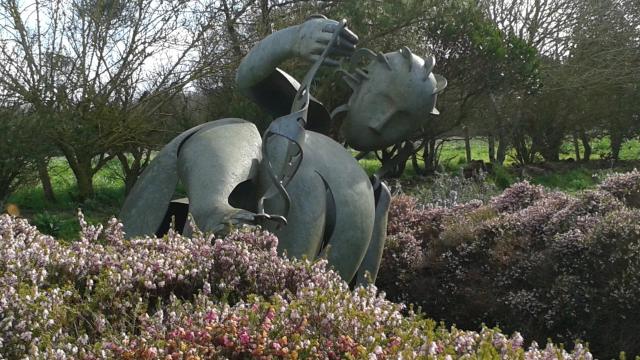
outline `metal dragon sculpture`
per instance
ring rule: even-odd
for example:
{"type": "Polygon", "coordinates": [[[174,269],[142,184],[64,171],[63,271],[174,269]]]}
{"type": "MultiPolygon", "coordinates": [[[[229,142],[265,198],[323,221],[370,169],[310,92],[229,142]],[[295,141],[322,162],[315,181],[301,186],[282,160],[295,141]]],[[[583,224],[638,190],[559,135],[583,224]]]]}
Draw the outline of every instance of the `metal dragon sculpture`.
{"type": "Polygon", "coordinates": [[[437,114],[435,107],[437,94],[446,87],[446,79],[432,73],[435,62],[433,57],[421,58],[406,48],[384,54],[365,49],[355,49],[359,38],[346,27],[345,21],[339,22],[315,15],[303,23],[271,34],[255,46],[240,64],[236,78],[239,88],[258,104],[271,113],[275,119],[262,136],[253,124],[242,119],[230,118],[209,122],[185,131],[166,145],[143,173],[127,198],[120,215],[128,237],[166,232],[173,216],[179,231],[190,232],[185,220],[187,212],[191,213],[198,227],[203,231],[224,232],[231,226],[243,224],[258,224],[274,232],[279,237],[279,248],[289,256],[311,258],[324,257],[346,281],[375,281],[385,240],[390,194],[388,188],[380,179],[386,170],[382,168],[370,179],[345,147],[325,135],[332,117],[342,116],[341,132],[348,146],[361,152],[381,149],[414,137],[432,120],[430,114],[437,114]],[[351,66],[339,69],[352,92],[348,102],[330,113],[309,92],[319,66],[340,66],[336,58],[348,59],[351,66]],[[276,66],[293,56],[311,60],[313,64],[301,84],[276,66]],[[172,201],[178,182],[183,182],[189,199],[172,201]]]}

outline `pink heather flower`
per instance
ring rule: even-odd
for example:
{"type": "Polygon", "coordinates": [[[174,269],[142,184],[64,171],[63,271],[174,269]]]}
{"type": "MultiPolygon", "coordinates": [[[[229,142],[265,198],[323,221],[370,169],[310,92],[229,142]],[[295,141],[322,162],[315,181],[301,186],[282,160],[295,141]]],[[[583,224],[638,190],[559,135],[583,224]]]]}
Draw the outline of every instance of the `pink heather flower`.
{"type": "Polygon", "coordinates": [[[250,343],[251,339],[246,330],[247,329],[243,330],[242,331],[239,336],[240,343],[243,345],[247,345],[250,343]]]}
{"type": "Polygon", "coordinates": [[[228,347],[232,347],[234,345],[233,341],[231,341],[227,335],[224,335],[223,338],[223,346],[228,347]]]}
{"type": "Polygon", "coordinates": [[[210,311],[208,311],[204,319],[208,322],[214,322],[218,320],[218,316],[214,309],[210,311]]]}
{"type": "Polygon", "coordinates": [[[150,348],[146,350],[145,357],[151,359],[153,359],[157,357],[158,355],[158,351],[156,347],[150,347],[150,348]]]}

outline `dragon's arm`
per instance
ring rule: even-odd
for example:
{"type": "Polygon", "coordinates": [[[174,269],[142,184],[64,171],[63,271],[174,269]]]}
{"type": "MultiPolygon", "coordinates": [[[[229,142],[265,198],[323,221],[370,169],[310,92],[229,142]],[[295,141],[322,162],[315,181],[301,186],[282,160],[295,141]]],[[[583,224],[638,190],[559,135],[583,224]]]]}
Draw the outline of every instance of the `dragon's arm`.
{"type": "MultiPolygon", "coordinates": [[[[241,92],[253,99],[261,95],[255,93],[263,88],[264,83],[282,76],[277,74],[277,66],[288,59],[298,57],[313,61],[317,60],[331,40],[336,29],[340,29],[338,22],[321,17],[314,17],[299,25],[289,27],[271,34],[254,46],[241,62],[236,75],[236,83],[241,92]]],[[[332,56],[350,56],[355,49],[358,40],[356,35],[344,27],[340,32],[339,45],[332,49],[332,56]]],[[[331,59],[326,59],[323,64],[332,65],[338,65],[338,61],[331,59]]]]}

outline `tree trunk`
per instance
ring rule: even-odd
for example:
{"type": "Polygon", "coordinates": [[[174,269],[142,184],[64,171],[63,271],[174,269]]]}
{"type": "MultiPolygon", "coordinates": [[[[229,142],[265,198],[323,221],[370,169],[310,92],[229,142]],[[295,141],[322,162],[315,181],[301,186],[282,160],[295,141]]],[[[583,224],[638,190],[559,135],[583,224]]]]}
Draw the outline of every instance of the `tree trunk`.
{"type": "Polygon", "coordinates": [[[419,147],[415,149],[413,154],[411,154],[412,164],[416,172],[416,174],[424,176],[433,174],[438,170],[439,162],[439,154],[443,142],[438,143],[437,139],[424,137],[419,147]],[[417,155],[422,149],[422,158],[424,163],[424,167],[419,166],[417,155]]]}
{"type": "Polygon", "coordinates": [[[50,175],[48,171],[48,160],[42,159],[37,159],[37,167],[39,179],[42,185],[44,193],[45,201],[52,203],[56,202],[56,200],[51,181],[50,175]]]}
{"type": "MultiPolygon", "coordinates": [[[[530,164],[534,162],[536,157],[536,154],[540,152],[541,149],[543,149],[542,143],[543,139],[542,140],[540,136],[531,136],[531,145],[528,151],[528,163],[530,164]]],[[[552,150],[547,150],[549,151],[548,158],[552,160],[548,161],[554,161],[554,151],[552,150]]],[[[526,145],[526,140],[525,141],[525,147],[526,145]]],[[[526,134],[524,137],[526,138],[526,134]]]]}
{"type": "Polygon", "coordinates": [[[417,175],[423,176],[427,175],[426,170],[426,165],[425,168],[420,167],[418,160],[418,154],[422,147],[426,146],[426,145],[425,141],[422,141],[421,145],[417,148],[415,152],[411,155],[412,165],[414,170],[417,175]]]}
{"type": "Polygon", "coordinates": [[[146,168],[150,160],[151,150],[142,148],[138,148],[131,151],[130,153],[133,158],[132,162],[124,153],[118,153],[117,157],[121,165],[124,177],[125,191],[125,195],[129,194],[143,170],[146,168]]]}
{"type": "Polygon", "coordinates": [[[613,160],[619,160],[619,156],[623,140],[623,139],[622,135],[617,132],[614,132],[610,135],[611,139],[611,155],[613,160]]]}
{"type": "Polygon", "coordinates": [[[92,166],[92,157],[77,150],[69,146],[63,142],[58,142],[57,145],[64,155],[76,179],[79,193],[79,201],[83,202],[88,199],[92,198],[94,195],[93,178],[94,173],[101,167],[99,165],[95,170],[92,166]]]}
{"type": "Polygon", "coordinates": [[[495,145],[495,139],[493,135],[494,134],[489,134],[488,137],[488,154],[489,160],[492,164],[496,162],[495,145]]]}
{"type": "Polygon", "coordinates": [[[507,140],[505,134],[501,131],[500,131],[498,139],[498,146],[496,154],[496,161],[499,165],[503,165],[505,160],[506,160],[507,146],[507,140]]]}
{"type": "Polygon", "coordinates": [[[583,161],[589,161],[592,153],[592,148],[590,144],[590,140],[588,134],[583,129],[580,133],[581,140],[584,148],[583,161]]]}
{"type": "Polygon", "coordinates": [[[506,158],[507,146],[507,141],[505,131],[505,123],[506,121],[497,103],[497,99],[493,92],[488,93],[496,115],[496,127],[498,135],[498,147],[495,161],[500,165],[503,164],[506,158]]]}
{"type": "Polygon", "coordinates": [[[0,184],[0,213],[8,212],[7,211],[6,206],[6,201],[9,196],[9,191],[8,187],[5,186],[5,184],[0,184]]]}
{"type": "MultiPolygon", "coordinates": [[[[398,161],[398,156],[400,155],[402,147],[401,144],[396,144],[390,150],[384,149],[380,151],[380,156],[376,151],[376,156],[381,163],[383,167],[389,167],[391,162],[395,162],[398,161]]],[[[406,166],[406,161],[409,158],[405,158],[404,161],[400,161],[396,163],[394,167],[387,169],[384,175],[385,178],[397,178],[401,176],[406,166]]]]}
{"type": "Polygon", "coordinates": [[[226,0],[222,1],[223,8],[223,12],[225,16],[225,23],[226,31],[230,41],[233,53],[237,59],[241,59],[243,56],[239,38],[238,32],[235,28],[235,24],[236,20],[231,12],[231,10],[226,0]]]}
{"type": "MultiPolygon", "coordinates": [[[[525,165],[531,163],[530,159],[532,158],[530,149],[527,144],[527,140],[525,135],[518,133],[519,134],[514,134],[513,139],[513,145],[515,149],[516,155],[518,161],[521,165],[525,165]]],[[[533,149],[533,143],[532,146],[533,149]]]]}
{"type": "Polygon", "coordinates": [[[416,151],[411,157],[412,165],[414,170],[416,174],[422,176],[426,175],[426,173],[424,169],[420,167],[418,160],[418,154],[416,151]]]}
{"type": "Polygon", "coordinates": [[[271,25],[270,17],[269,0],[260,0],[261,27],[260,32],[261,37],[265,37],[273,32],[271,25]]]}
{"type": "Polygon", "coordinates": [[[79,194],[79,201],[83,202],[94,197],[95,193],[93,183],[93,178],[90,165],[89,167],[82,166],[84,167],[77,173],[75,173],[76,177],[79,194]]]}
{"type": "Polygon", "coordinates": [[[471,150],[470,139],[469,130],[467,126],[463,126],[464,135],[465,147],[466,159],[467,163],[471,163],[472,159],[471,150]]]}
{"type": "Polygon", "coordinates": [[[69,164],[73,172],[76,179],[79,195],[79,201],[82,202],[94,197],[95,194],[93,184],[93,173],[91,163],[91,159],[69,159],[68,157],[69,164]]]}
{"type": "MultiPolygon", "coordinates": [[[[545,161],[552,162],[558,162],[560,158],[559,153],[560,155],[560,145],[553,143],[546,143],[541,144],[540,152],[543,157],[545,161]]],[[[532,155],[535,154],[532,148],[532,155]]],[[[532,156],[531,160],[533,161],[534,157],[532,156]]]]}
{"type": "Polygon", "coordinates": [[[581,160],[580,155],[580,149],[579,144],[578,133],[576,132],[574,132],[573,137],[573,142],[575,154],[575,161],[579,161],[581,160]]]}
{"type": "Polygon", "coordinates": [[[432,174],[436,172],[438,166],[437,147],[436,139],[428,139],[424,138],[425,144],[423,152],[423,156],[425,165],[425,174],[427,175],[432,174]]]}
{"type": "Polygon", "coordinates": [[[539,140],[534,143],[537,146],[532,150],[533,160],[535,159],[536,150],[542,155],[545,161],[556,162],[560,160],[560,151],[565,139],[565,131],[561,127],[554,125],[550,125],[541,131],[535,138],[539,140]]]}

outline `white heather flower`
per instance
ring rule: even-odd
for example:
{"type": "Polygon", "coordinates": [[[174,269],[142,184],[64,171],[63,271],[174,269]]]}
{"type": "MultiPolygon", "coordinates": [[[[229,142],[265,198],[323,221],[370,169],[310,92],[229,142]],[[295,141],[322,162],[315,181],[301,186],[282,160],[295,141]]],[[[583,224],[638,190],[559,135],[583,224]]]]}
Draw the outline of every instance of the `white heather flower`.
{"type": "Polygon", "coordinates": [[[432,341],[429,346],[428,353],[430,355],[436,355],[438,351],[438,349],[437,344],[433,341],[432,341]]]}
{"type": "Polygon", "coordinates": [[[30,341],[32,337],[32,332],[30,331],[26,331],[22,333],[21,332],[20,338],[25,341],[30,341]]]}
{"type": "Polygon", "coordinates": [[[66,359],[66,355],[64,351],[61,349],[57,349],[55,353],[56,359],[61,360],[62,360],[66,359]]]}
{"type": "Polygon", "coordinates": [[[521,348],[524,342],[524,340],[520,333],[519,332],[515,332],[512,339],[512,344],[514,348],[521,348]]]}

